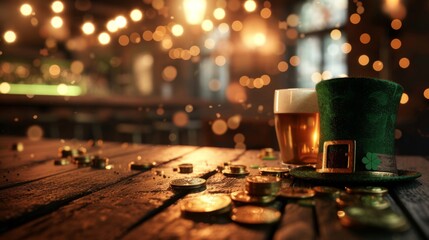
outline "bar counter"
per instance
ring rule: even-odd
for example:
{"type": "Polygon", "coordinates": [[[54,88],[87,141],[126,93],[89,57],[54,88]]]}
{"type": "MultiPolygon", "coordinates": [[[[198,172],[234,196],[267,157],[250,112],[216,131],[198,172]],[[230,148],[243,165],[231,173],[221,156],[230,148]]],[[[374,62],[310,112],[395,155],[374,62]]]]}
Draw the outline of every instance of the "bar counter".
{"type": "MultiPolygon", "coordinates": [[[[420,156],[397,156],[398,169],[412,170],[421,172],[422,176],[416,180],[387,186],[389,193],[386,197],[394,211],[405,216],[409,225],[408,230],[399,232],[364,228],[359,230],[343,227],[337,218],[337,206],[334,200],[317,196],[305,201],[278,198],[267,206],[277,209],[281,212],[280,220],[271,224],[249,225],[237,223],[231,220],[229,212],[222,214],[207,214],[202,217],[190,217],[183,213],[180,207],[182,202],[192,197],[207,194],[224,194],[228,196],[235,191],[244,190],[245,177],[234,177],[226,176],[218,169],[228,163],[247,165],[250,176],[259,174],[258,167],[269,166],[279,166],[279,160],[262,160],[259,156],[260,150],[252,150],[174,145],[152,145],[109,142],[91,142],[61,139],[32,141],[25,138],[1,136],[0,144],[0,239],[381,239],[429,239],[429,173],[429,158],[420,156]],[[107,157],[109,161],[108,169],[96,169],[89,167],[79,167],[73,163],[62,166],[53,164],[58,157],[58,149],[65,146],[74,148],[85,147],[89,154],[107,157]],[[197,177],[206,179],[206,187],[191,191],[181,191],[173,189],[170,184],[173,180],[186,177],[197,177]],[[181,163],[193,163],[193,173],[180,173],[177,169],[181,163]],[[141,170],[130,170],[130,162],[147,163],[153,167],[141,170]],[[23,149],[12,149],[15,143],[22,143],[23,149]]],[[[282,187],[311,186],[297,179],[285,178],[282,182],[282,187]]]]}

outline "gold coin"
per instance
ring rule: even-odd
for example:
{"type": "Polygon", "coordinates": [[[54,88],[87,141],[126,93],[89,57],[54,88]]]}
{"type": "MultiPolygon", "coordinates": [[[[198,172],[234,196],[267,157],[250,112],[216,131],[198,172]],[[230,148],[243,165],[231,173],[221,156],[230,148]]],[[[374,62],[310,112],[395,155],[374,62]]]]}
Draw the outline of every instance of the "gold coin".
{"type": "Polygon", "coordinates": [[[348,227],[355,227],[359,228],[366,227],[370,227],[390,230],[393,231],[406,231],[409,227],[407,220],[402,216],[389,209],[381,210],[359,207],[347,207],[342,210],[338,211],[337,214],[339,218],[341,224],[348,227]]]}
{"type": "Polygon", "coordinates": [[[226,195],[202,195],[194,198],[186,199],[181,202],[181,211],[189,213],[223,213],[229,210],[231,206],[231,199],[226,195]]]}
{"type": "Polygon", "coordinates": [[[151,169],[154,165],[151,163],[139,163],[131,162],[130,165],[130,169],[133,170],[147,170],[151,169]]]}
{"type": "Polygon", "coordinates": [[[15,142],[17,143],[13,143],[12,146],[12,150],[19,152],[22,152],[24,149],[24,144],[21,142],[15,142]]]}
{"type": "Polygon", "coordinates": [[[242,177],[247,175],[251,172],[247,171],[242,172],[238,173],[234,173],[230,171],[232,170],[228,169],[224,169],[222,172],[225,176],[230,177],[242,177]]]}
{"type": "Polygon", "coordinates": [[[315,191],[316,195],[323,196],[338,196],[340,193],[340,189],[334,187],[324,186],[316,186],[312,188],[315,191]]]}
{"type": "Polygon", "coordinates": [[[233,209],[231,219],[236,222],[246,224],[270,224],[279,221],[281,214],[277,209],[266,207],[261,207],[249,205],[245,206],[238,207],[233,209]]]}
{"type": "Polygon", "coordinates": [[[193,164],[187,163],[183,163],[185,164],[180,164],[178,165],[180,173],[192,173],[193,171],[193,164]]]}
{"type": "Polygon", "coordinates": [[[286,198],[301,198],[299,199],[306,198],[310,198],[315,196],[315,192],[314,190],[309,188],[294,187],[290,188],[291,187],[287,188],[283,188],[278,192],[278,196],[286,198]]]}
{"type": "Polygon", "coordinates": [[[66,165],[70,164],[70,160],[67,158],[59,158],[61,159],[56,159],[54,162],[55,165],[66,165]]]}
{"type": "Polygon", "coordinates": [[[94,156],[93,160],[92,158],[91,167],[94,168],[101,169],[105,169],[108,164],[109,160],[109,159],[104,157],[98,156],[94,156]]]}
{"type": "Polygon", "coordinates": [[[249,195],[276,195],[279,190],[281,186],[281,179],[277,177],[271,176],[251,176],[246,178],[246,184],[245,186],[246,190],[249,195]]]}
{"type": "Polygon", "coordinates": [[[265,168],[260,168],[259,171],[261,175],[270,176],[274,176],[283,178],[288,176],[288,174],[290,169],[285,167],[263,167],[265,168]]]}
{"type": "Polygon", "coordinates": [[[244,165],[230,165],[229,168],[231,173],[242,173],[247,171],[246,168],[246,166],[244,165]]]}
{"type": "Polygon", "coordinates": [[[365,186],[361,187],[347,187],[345,188],[348,193],[355,194],[379,194],[381,195],[386,194],[388,193],[388,189],[384,187],[370,186],[365,186]]]}
{"type": "Polygon", "coordinates": [[[172,180],[170,184],[171,186],[172,187],[176,189],[194,189],[199,188],[205,185],[206,181],[205,179],[199,178],[180,178],[182,179],[178,179],[172,180]]]}
{"type": "Polygon", "coordinates": [[[275,197],[273,196],[268,195],[266,196],[252,196],[248,194],[244,191],[239,191],[231,193],[231,199],[236,202],[244,203],[249,204],[264,204],[269,203],[275,200],[275,197]]]}

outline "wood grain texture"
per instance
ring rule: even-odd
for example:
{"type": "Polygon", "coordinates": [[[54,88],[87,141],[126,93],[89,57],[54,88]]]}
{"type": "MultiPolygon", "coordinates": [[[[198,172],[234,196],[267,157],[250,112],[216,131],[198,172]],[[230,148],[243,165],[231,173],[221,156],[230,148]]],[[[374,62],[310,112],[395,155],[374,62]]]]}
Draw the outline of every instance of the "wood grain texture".
{"type": "MultiPolygon", "coordinates": [[[[58,151],[54,148],[55,149],[49,149],[45,159],[37,161],[31,161],[31,160],[21,164],[20,166],[16,166],[8,169],[0,169],[0,189],[2,189],[32,181],[46,177],[77,169],[77,165],[72,163],[68,165],[60,166],[54,165],[54,160],[60,157],[51,158],[48,154],[52,154],[52,152],[58,151]]],[[[123,155],[124,145],[117,143],[104,144],[106,145],[101,148],[97,147],[88,148],[88,155],[100,155],[108,157],[114,157],[123,155]]],[[[131,145],[127,145],[127,152],[132,153],[140,150],[143,146],[131,145]]]]}
{"type": "Polygon", "coordinates": [[[177,157],[196,148],[194,147],[154,147],[152,151],[141,155],[143,162],[150,162],[154,160],[167,163],[147,172],[142,173],[97,192],[78,199],[50,214],[4,234],[9,239],[19,239],[36,237],[41,238],[48,238],[61,235],[61,233],[67,232],[67,238],[90,239],[113,239],[124,234],[134,224],[155,214],[163,208],[171,204],[187,193],[173,191],[170,187],[170,180],[177,178],[196,176],[203,177],[214,170],[217,163],[216,160],[206,162],[207,158],[211,159],[215,156],[228,160],[236,157],[241,152],[233,150],[222,150],[211,148],[201,148],[182,157],[177,157]],[[179,164],[191,161],[199,164],[194,168],[194,172],[189,174],[181,174],[172,169],[179,164]],[[155,174],[161,170],[162,174],[155,174]]]}
{"type": "Polygon", "coordinates": [[[398,156],[397,159],[397,163],[398,169],[411,170],[421,172],[422,176],[416,180],[408,183],[399,184],[392,188],[392,195],[395,199],[405,211],[411,219],[412,223],[417,225],[422,238],[423,239],[429,239],[429,167],[429,160],[422,157],[398,156]]]}
{"type": "MultiPolygon", "coordinates": [[[[42,215],[83,196],[90,194],[138,173],[129,170],[128,166],[129,162],[136,160],[139,155],[146,154],[144,150],[139,152],[112,158],[111,162],[114,167],[112,170],[101,170],[88,168],[78,169],[76,171],[68,172],[39,180],[34,182],[0,191],[0,224],[2,228],[10,228],[37,216],[42,215]]],[[[160,150],[161,147],[154,147],[145,151],[147,152],[160,150]]]]}
{"type": "Polygon", "coordinates": [[[274,239],[279,240],[293,240],[316,239],[316,235],[314,224],[313,207],[303,207],[296,203],[292,202],[286,205],[282,219],[280,224],[277,230],[274,235],[274,239]]]}

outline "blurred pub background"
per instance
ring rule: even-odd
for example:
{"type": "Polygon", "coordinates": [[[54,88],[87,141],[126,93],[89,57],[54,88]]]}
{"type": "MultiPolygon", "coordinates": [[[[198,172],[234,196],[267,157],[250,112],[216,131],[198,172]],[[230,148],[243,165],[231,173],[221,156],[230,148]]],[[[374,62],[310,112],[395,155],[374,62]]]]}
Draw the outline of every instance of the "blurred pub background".
{"type": "Polygon", "coordinates": [[[401,101],[395,134],[397,154],[429,154],[429,0],[380,0],[370,1],[348,0],[139,0],[1,0],[0,5],[0,106],[0,134],[7,136],[26,136],[31,139],[49,138],[118,141],[155,144],[183,144],[256,149],[266,147],[278,149],[273,122],[273,93],[275,89],[293,87],[314,87],[317,82],[335,77],[364,76],[386,79],[399,83],[406,88],[401,101]]]}

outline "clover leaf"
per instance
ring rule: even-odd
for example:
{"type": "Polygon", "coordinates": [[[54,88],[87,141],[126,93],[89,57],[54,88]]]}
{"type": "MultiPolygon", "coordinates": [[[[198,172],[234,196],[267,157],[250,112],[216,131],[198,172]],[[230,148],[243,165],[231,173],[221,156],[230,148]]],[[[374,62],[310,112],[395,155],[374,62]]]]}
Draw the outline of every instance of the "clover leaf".
{"type": "Polygon", "coordinates": [[[364,158],[363,156],[362,162],[364,163],[367,170],[377,170],[379,166],[381,163],[381,161],[376,153],[374,153],[368,152],[364,158]]]}

